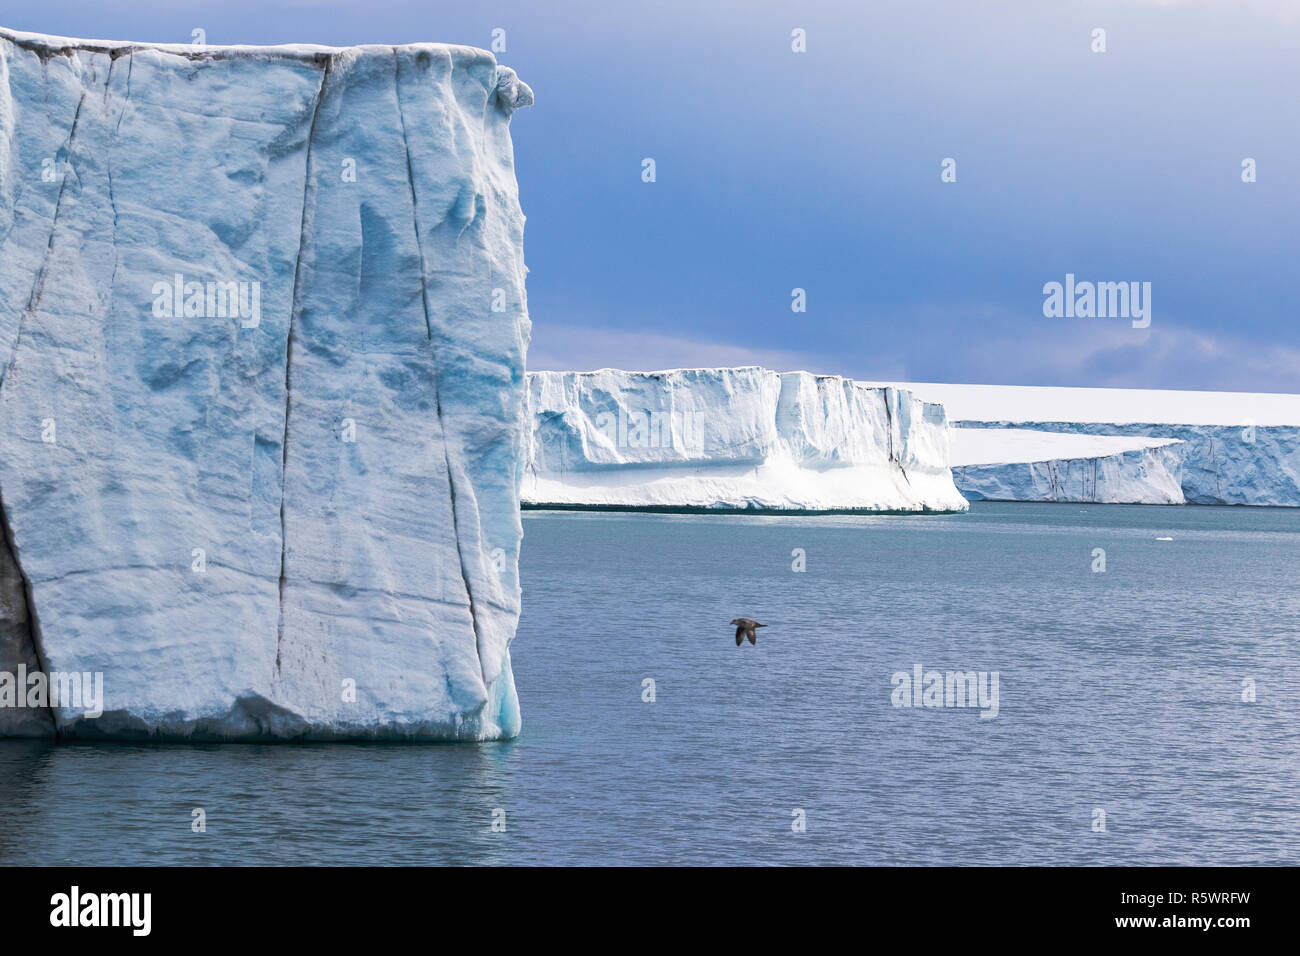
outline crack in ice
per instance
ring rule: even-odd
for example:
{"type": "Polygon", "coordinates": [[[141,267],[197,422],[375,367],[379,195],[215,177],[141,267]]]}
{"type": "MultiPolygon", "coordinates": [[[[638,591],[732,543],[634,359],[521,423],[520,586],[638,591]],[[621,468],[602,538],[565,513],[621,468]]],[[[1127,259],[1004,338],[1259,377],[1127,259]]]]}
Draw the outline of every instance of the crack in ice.
{"type": "Polygon", "coordinates": [[[402,100],[397,49],[393,48],[393,57],[395,97],[405,153],[412,208],[412,216],[417,249],[420,261],[420,275],[421,295],[430,345],[433,368],[434,404],[441,437],[449,491],[453,531],[461,577],[466,593],[475,641],[475,651],[479,661],[481,678],[486,692],[489,686],[483,662],[482,641],[475,601],[461,541],[457,508],[456,482],[453,471],[448,437],[443,418],[440,394],[440,369],[436,346],[433,341],[426,276],[427,267],[420,232],[413,168],[402,100]]]}
{"type": "Polygon", "coordinates": [[[282,442],[280,519],[281,539],[280,571],[278,583],[278,612],[276,638],[275,676],[281,672],[281,655],[284,627],[284,596],[286,580],[287,546],[287,527],[285,507],[285,491],[291,398],[290,378],[293,342],[294,317],[300,308],[299,297],[304,242],[308,227],[310,202],[313,194],[311,168],[313,142],[321,104],[333,62],[333,57],[327,57],[313,109],[305,146],[303,199],[298,248],[296,259],[288,325],[286,333],[284,407],[284,419],[282,442]]]}

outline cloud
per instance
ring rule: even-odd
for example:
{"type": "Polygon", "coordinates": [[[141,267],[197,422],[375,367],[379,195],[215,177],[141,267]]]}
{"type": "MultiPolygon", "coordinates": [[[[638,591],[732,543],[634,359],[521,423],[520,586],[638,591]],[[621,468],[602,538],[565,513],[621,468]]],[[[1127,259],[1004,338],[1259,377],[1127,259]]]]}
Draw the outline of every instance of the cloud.
{"type": "Polygon", "coordinates": [[[1055,327],[1058,331],[1027,336],[998,335],[959,349],[953,362],[964,369],[963,381],[973,382],[1139,388],[1160,388],[1292,392],[1300,388],[1300,350],[1277,343],[1264,348],[1256,341],[1239,338],[1226,333],[1208,333],[1157,319],[1149,329],[1135,331],[1125,323],[1105,320],[1079,320],[1055,327]]]}
{"type": "Polygon", "coordinates": [[[986,331],[946,341],[940,350],[917,342],[903,344],[904,354],[823,353],[694,339],[687,336],[536,323],[528,358],[529,369],[590,370],[607,367],[640,370],[694,367],[757,365],[780,371],[798,370],[843,375],[867,381],[929,381],[1018,385],[1061,385],[1095,387],[1292,392],[1300,391],[1300,349],[1276,343],[1262,348],[1257,342],[1224,333],[1206,333],[1157,317],[1150,329],[1134,330],[1127,322],[1110,320],[1044,320],[1031,329],[1003,316],[983,326],[986,331]]]}
{"type": "MultiPolygon", "coordinates": [[[[645,371],[688,367],[728,367],[758,365],[778,371],[803,370],[826,373],[849,374],[841,367],[843,359],[792,349],[770,348],[695,339],[667,334],[602,329],[583,326],[535,322],[528,357],[529,370],[568,370],[583,371],[609,367],[645,371]]],[[[902,377],[903,363],[886,361],[870,373],[878,379],[892,379],[902,377]]]]}
{"type": "Polygon", "coordinates": [[[1300,10],[1295,0],[1121,0],[1124,4],[1136,6],[1153,6],[1169,8],[1220,8],[1236,13],[1250,12],[1260,17],[1269,17],[1289,26],[1300,23],[1300,10]]]}

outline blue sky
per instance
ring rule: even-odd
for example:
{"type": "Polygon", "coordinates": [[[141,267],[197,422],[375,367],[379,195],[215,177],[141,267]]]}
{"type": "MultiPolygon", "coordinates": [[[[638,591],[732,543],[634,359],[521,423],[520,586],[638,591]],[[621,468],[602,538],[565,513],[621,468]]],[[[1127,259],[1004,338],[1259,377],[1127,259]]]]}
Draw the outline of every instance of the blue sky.
{"type": "Polygon", "coordinates": [[[1300,391],[1300,123],[1300,4],[1285,0],[920,0],[833,2],[418,2],[403,0],[232,0],[184,3],[67,0],[47,5],[0,0],[0,24],[11,28],[101,38],[186,42],[196,26],[214,43],[445,41],[488,47],[494,27],[506,30],[504,61],[535,89],[537,103],[513,118],[533,321],[532,368],[638,368],[751,363],[879,379],[1017,384],[1300,391]],[[1098,281],[1150,281],[1153,323],[1140,330],[1121,319],[1045,318],[1042,286],[1070,274],[1098,281]],[[807,312],[791,312],[791,289],[806,289],[807,312]],[[807,53],[791,52],[791,29],[806,30],[807,53]],[[956,159],[957,182],[939,181],[944,157],[956,159]],[[1256,159],[1258,182],[1240,181],[1244,157],[1256,159]],[[644,157],[656,161],[657,182],[641,182],[644,157]],[[1090,50],[1095,27],[1106,29],[1106,53],[1090,50]]]}

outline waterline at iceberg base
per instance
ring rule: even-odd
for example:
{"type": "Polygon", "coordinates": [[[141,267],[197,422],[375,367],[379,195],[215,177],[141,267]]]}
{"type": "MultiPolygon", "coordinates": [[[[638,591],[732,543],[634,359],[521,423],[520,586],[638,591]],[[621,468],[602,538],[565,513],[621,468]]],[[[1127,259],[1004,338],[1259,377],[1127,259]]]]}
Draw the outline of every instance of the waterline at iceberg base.
{"type": "Polygon", "coordinates": [[[5,532],[0,554],[0,674],[102,675],[103,716],[89,719],[78,706],[0,707],[0,735],[244,739],[482,739],[514,736],[521,724],[508,653],[520,610],[518,481],[525,438],[524,353],[528,336],[520,211],[509,128],[512,111],[533,101],[531,91],[487,52],[458,46],[194,47],[74,40],[0,31],[0,488],[5,532]]]}
{"type": "Polygon", "coordinates": [[[525,463],[522,500],[527,508],[680,512],[837,513],[963,512],[969,505],[954,485],[948,463],[949,437],[943,406],[922,402],[905,389],[866,386],[841,377],[743,367],[661,371],[530,372],[527,379],[532,437],[525,463]]]}

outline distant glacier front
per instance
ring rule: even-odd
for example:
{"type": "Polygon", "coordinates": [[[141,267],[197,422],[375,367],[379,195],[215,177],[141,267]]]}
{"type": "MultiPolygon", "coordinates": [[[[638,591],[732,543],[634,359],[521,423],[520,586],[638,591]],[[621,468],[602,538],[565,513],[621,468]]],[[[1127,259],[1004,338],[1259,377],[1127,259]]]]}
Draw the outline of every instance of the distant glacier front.
{"type": "Polygon", "coordinates": [[[1185,504],[1181,478],[1183,442],[1176,439],[1135,436],[1095,435],[1021,428],[969,428],[952,428],[952,466],[955,483],[965,496],[973,500],[1115,503],[1124,504],[1185,504]]]}
{"type": "Polygon", "coordinates": [[[928,401],[943,404],[954,429],[954,447],[968,450],[956,462],[958,485],[976,497],[996,497],[1008,500],[1092,500],[1100,502],[1300,507],[1300,394],[1165,390],[971,385],[918,383],[905,386],[928,401]],[[1027,432],[1037,448],[1029,458],[1023,454],[1027,432]],[[1090,480],[1094,471],[1103,477],[1100,482],[1090,480]]]}
{"type": "Polygon", "coordinates": [[[533,372],[529,374],[530,440],[521,495],[524,507],[682,511],[823,512],[961,512],[970,500],[1160,504],[1226,504],[1300,507],[1300,395],[860,382],[840,377],[742,367],[660,371],[533,372]]]}
{"type": "Polygon", "coordinates": [[[534,372],[529,375],[528,408],[533,434],[526,458],[521,500],[527,507],[677,511],[737,511],[779,513],[860,512],[961,512],[969,506],[953,483],[949,463],[949,432],[942,406],[921,401],[904,388],[866,386],[843,377],[742,367],[661,371],[534,372]]]}

